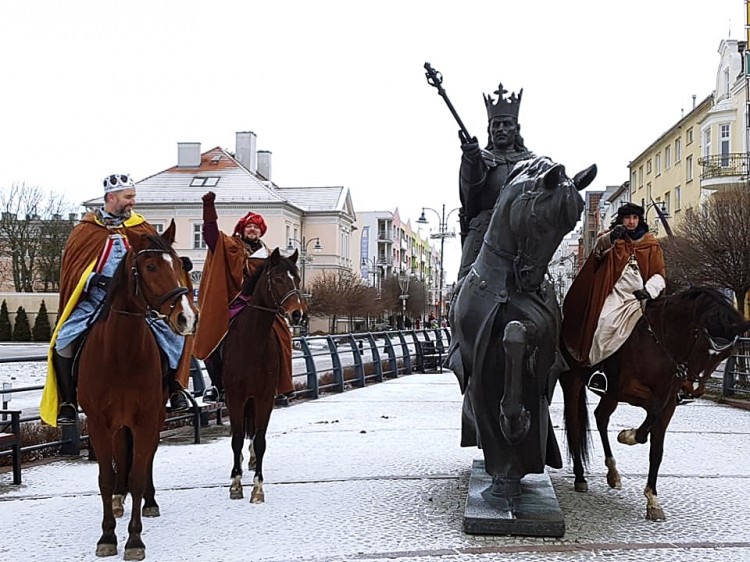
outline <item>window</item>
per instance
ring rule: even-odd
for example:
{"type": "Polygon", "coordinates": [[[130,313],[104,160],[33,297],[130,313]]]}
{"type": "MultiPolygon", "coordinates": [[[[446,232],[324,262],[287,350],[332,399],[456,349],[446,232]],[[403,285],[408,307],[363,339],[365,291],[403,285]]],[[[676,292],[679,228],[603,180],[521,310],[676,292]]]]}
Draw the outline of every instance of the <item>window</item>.
{"type": "Polygon", "coordinates": [[[686,181],[689,181],[688,182],[693,180],[693,157],[694,156],[690,155],[686,157],[686,181]]]}
{"type": "Polygon", "coordinates": [[[664,205],[665,213],[668,214],[670,213],[670,192],[666,192],[664,196],[664,205]]]}
{"type": "Polygon", "coordinates": [[[680,186],[676,186],[674,190],[674,206],[675,212],[679,211],[681,208],[681,190],[680,186]]]}
{"type": "Polygon", "coordinates": [[[655,160],[656,176],[660,175],[662,170],[661,165],[661,153],[660,153],[656,155],[655,160]]]}
{"type": "Polygon", "coordinates": [[[150,224],[153,226],[157,233],[162,234],[163,234],[165,225],[164,226],[164,222],[151,222],[150,224]]]}
{"type": "Polygon", "coordinates": [[[286,225],[286,234],[285,239],[288,244],[291,238],[290,235],[290,226],[288,225],[286,225]]]}
{"type": "Polygon", "coordinates": [[[726,167],[729,165],[730,155],[730,124],[720,124],[720,143],[721,165],[722,167],[726,167]]]}
{"type": "Polygon", "coordinates": [[[652,198],[652,189],[651,182],[649,182],[647,183],[646,192],[646,199],[650,201],[652,198]]]}
{"type": "Polygon", "coordinates": [[[703,156],[707,158],[711,153],[711,132],[709,127],[703,131],[703,156]]]}
{"type": "Polygon", "coordinates": [[[632,174],[632,175],[631,187],[632,193],[635,193],[637,182],[637,178],[635,170],[632,174]]]}
{"type": "Polygon", "coordinates": [[[207,247],[203,238],[202,233],[202,223],[193,223],[193,249],[204,249],[207,247]]]}
{"type": "MultiPolygon", "coordinates": [[[[646,164],[646,174],[651,174],[652,170],[652,161],[653,160],[649,159],[646,164]]],[[[657,153],[656,157],[657,161],[657,169],[660,156],[657,153]]]]}
{"type": "Polygon", "coordinates": [[[191,187],[213,187],[217,185],[220,178],[218,177],[201,177],[195,176],[192,180],[190,184],[191,187]]]}
{"type": "Polygon", "coordinates": [[[671,146],[667,146],[665,147],[664,156],[664,168],[665,170],[670,169],[672,164],[671,159],[671,146]]]}
{"type": "Polygon", "coordinates": [[[686,145],[688,145],[692,144],[693,140],[693,129],[691,126],[686,132],[686,145]]]}
{"type": "Polygon", "coordinates": [[[643,187],[643,166],[640,166],[638,172],[638,176],[639,182],[638,180],[639,188],[643,187]]]}
{"type": "Polygon", "coordinates": [[[675,154],[674,155],[675,163],[679,162],[681,159],[681,138],[676,138],[674,144],[674,150],[675,154]]]}

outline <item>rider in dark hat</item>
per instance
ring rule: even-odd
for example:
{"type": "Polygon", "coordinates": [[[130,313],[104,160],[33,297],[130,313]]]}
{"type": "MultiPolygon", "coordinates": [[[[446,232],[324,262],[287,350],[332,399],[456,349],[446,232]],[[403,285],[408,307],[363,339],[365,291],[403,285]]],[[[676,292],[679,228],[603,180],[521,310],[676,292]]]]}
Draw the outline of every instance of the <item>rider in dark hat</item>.
{"type": "Polygon", "coordinates": [[[629,336],[642,313],[642,303],[659,295],[665,287],[665,270],[662,250],[658,241],[650,232],[644,217],[644,207],[629,202],[620,206],[610,229],[598,237],[595,247],[571,286],[563,304],[562,340],[574,360],[594,370],[588,386],[595,391],[606,392],[607,384],[605,360],[616,352],[629,336]]]}

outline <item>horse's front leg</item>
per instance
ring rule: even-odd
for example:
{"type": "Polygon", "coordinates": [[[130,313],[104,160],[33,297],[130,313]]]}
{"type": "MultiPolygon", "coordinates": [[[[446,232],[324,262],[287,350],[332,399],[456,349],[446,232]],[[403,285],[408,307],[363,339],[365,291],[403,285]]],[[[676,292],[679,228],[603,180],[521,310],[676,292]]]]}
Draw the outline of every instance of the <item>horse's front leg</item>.
{"type": "Polygon", "coordinates": [[[255,473],[253,483],[253,488],[251,494],[251,503],[263,503],[265,499],[263,484],[263,475],[262,471],[263,465],[263,459],[266,448],[266,428],[264,427],[257,430],[253,440],[253,450],[255,454],[255,473]]]}
{"type": "Polygon", "coordinates": [[[505,380],[503,396],[501,400],[499,422],[503,435],[511,445],[516,445],[524,439],[529,431],[531,422],[529,413],[524,407],[522,401],[523,375],[523,365],[527,344],[527,329],[520,321],[512,321],[507,324],[504,331],[503,340],[505,355],[505,380]]]}
{"type": "Polygon", "coordinates": [[[617,409],[617,400],[608,396],[603,396],[594,413],[605,456],[605,465],[608,469],[607,476],[607,482],[610,487],[616,489],[621,489],[621,478],[616,466],[616,462],[613,456],[608,436],[608,426],[612,413],[617,409]]]}
{"type": "Polygon", "coordinates": [[[651,443],[649,457],[649,469],[647,483],[644,493],[647,499],[646,519],[653,521],[661,521],[666,519],[664,512],[658,500],[656,484],[659,470],[663,455],[666,431],[676,406],[676,401],[672,400],[667,406],[662,415],[658,417],[651,430],[651,443]]]}

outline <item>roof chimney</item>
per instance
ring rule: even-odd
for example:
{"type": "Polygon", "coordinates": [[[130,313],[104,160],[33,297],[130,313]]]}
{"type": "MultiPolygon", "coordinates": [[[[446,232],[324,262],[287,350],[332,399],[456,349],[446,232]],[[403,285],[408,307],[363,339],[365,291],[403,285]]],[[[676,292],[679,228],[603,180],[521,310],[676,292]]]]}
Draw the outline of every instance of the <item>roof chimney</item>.
{"type": "Polygon", "coordinates": [[[201,144],[198,142],[178,142],[178,160],[177,167],[199,167],[201,163],[201,144]]]}
{"type": "Polygon", "coordinates": [[[272,173],[272,155],[271,151],[261,150],[257,152],[258,164],[258,173],[266,179],[266,180],[271,181],[272,179],[271,175],[272,173]]]}
{"type": "Polygon", "coordinates": [[[235,156],[236,160],[251,172],[256,174],[258,167],[258,159],[256,150],[257,138],[254,132],[248,131],[244,132],[236,132],[236,145],[235,156]]]}
{"type": "Polygon", "coordinates": [[[692,97],[692,108],[695,109],[696,105],[696,94],[693,94],[692,97]]]}

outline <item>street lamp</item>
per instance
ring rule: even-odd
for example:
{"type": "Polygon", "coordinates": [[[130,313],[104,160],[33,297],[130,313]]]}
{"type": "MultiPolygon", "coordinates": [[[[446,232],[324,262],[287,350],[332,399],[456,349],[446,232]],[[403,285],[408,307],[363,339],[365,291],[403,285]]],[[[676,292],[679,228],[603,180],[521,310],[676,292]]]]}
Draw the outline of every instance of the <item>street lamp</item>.
{"type": "Polygon", "coordinates": [[[313,256],[309,255],[308,247],[310,243],[315,242],[312,250],[316,253],[320,253],[323,249],[320,243],[320,239],[317,237],[306,240],[305,236],[303,236],[301,241],[295,238],[290,238],[286,250],[289,253],[294,251],[294,243],[296,242],[300,249],[300,254],[299,261],[301,264],[301,287],[303,296],[307,297],[311,296],[305,293],[305,284],[306,264],[313,261],[313,256]]]}
{"type": "Polygon", "coordinates": [[[382,258],[377,258],[373,257],[368,259],[363,257],[361,260],[361,266],[367,268],[367,277],[372,276],[372,287],[379,291],[378,280],[379,269],[384,267],[384,263],[382,258]]]}
{"type": "Polygon", "coordinates": [[[459,210],[459,208],[455,208],[449,211],[446,216],[445,203],[442,206],[442,214],[434,209],[427,207],[423,207],[421,217],[415,222],[425,225],[429,224],[425,216],[425,210],[429,210],[437,215],[439,219],[439,223],[438,232],[429,234],[431,239],[440,239],[440,260],[439,265],[440,269],[439,284],[438,313],[438,323],[442,326],[443,310],[444,271],[443,267],[444,255],[444,246],[445,238],[451,238],[455,237],[455,232],[448,230],[448,225],[447,221],[452,213],[459,210]]]}
{"type": "Polygon", "coordinates": [[[406,317],[406,313],[407,301],[409,297],[408,290],[409,292],[409,285],[411,278],[413,274],[406,271],[401,271],[398,278],[398,282],[401,294],[399,295],[402,305],[402,322],[405,328],[406,317]]]}
{"type": "MultiPolygon", "coordinates": [[[[671,229],[665,220],[671,218],[666,205],[665,201],[654,202],[652,198],[651,202],[647,204],[644,216],[644,221],[648,224],[648,213],[651,208],[657,208],[658,217],[664,225],[666,233],[671,237],[671,229]]],[[[658,222],[654,224],[653,232],[656,236],[658,233],[658,222]]]]}

